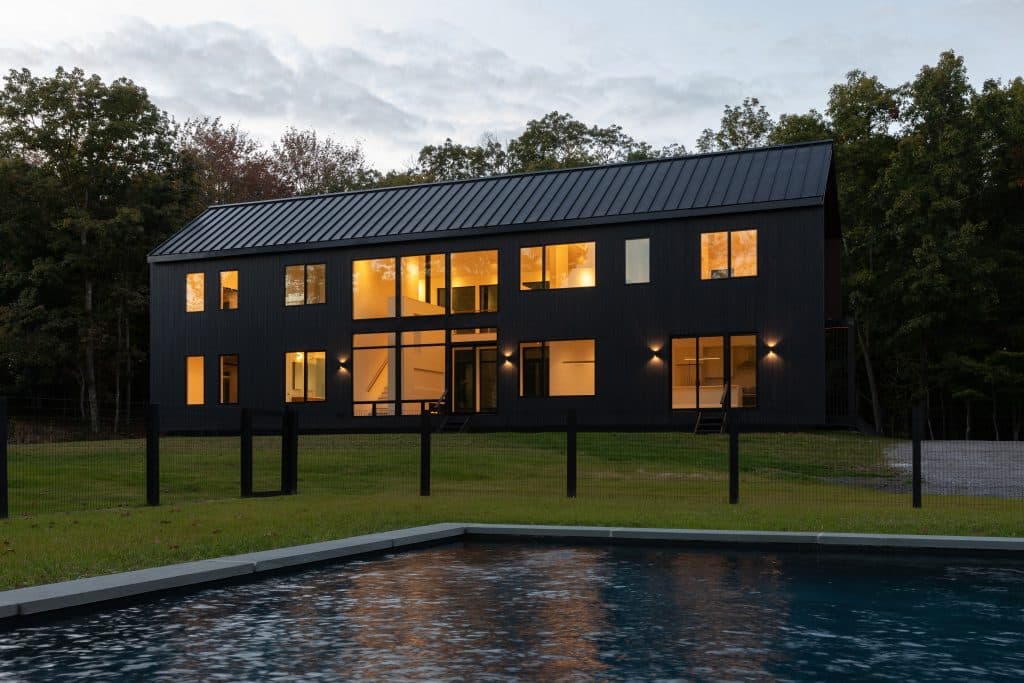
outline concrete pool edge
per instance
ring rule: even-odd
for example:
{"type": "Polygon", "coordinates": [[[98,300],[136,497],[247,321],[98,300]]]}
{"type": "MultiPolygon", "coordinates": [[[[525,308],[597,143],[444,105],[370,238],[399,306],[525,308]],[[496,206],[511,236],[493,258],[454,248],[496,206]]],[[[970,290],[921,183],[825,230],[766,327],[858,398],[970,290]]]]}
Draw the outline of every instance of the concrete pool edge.
{"type": "Polygon", "coordinates": [[[905,551],[971,554],[979,552],[997,552],[1024,555],[1024,538],[870,534],[848,533],[753,531],[536,525],[443,523],[315,543],[145,569],[0,592],[0,621],[206,584],[279,570],[443,541],[491,538],[578,541],[671,543],[677,545],[707,545],[788,549],[811,548],[820,550],[905,551]]]}

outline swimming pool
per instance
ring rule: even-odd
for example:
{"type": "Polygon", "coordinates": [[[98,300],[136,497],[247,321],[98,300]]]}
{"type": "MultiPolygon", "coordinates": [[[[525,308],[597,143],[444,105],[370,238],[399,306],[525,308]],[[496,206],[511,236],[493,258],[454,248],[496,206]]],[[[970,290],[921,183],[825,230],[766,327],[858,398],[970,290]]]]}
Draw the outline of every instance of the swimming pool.
{"type": "Polygon", "coordinates": [[[378,679],[399,680],[514,679],[553,680],[698,678],[703,680],[881,678],[925,680],[1024,678],[1024,564],[1015,561],[920,558],[905,555],[689,550],[666,547],[460,542],[273,576],[243,584],[216,587],[0,631],[0,677],[30,680],[88,679],[157,680],[378,679]]]}

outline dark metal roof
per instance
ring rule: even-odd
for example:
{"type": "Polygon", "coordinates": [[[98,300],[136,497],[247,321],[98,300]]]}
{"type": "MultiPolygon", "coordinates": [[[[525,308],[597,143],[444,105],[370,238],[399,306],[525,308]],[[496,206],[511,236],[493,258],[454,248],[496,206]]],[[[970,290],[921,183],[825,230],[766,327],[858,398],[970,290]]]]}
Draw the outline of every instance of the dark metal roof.
{"type": "Polygon", "coordinates": [[[150,261],[182,260],[254,251],[286,251],[377,242],[423,239],[484,231],[504,231],[671,218],[694,215],[818,205],[824,201],[832,157],[831,141],[807,143],[628,163],[304,197],[211,207],[151,252],[150,261]]]}

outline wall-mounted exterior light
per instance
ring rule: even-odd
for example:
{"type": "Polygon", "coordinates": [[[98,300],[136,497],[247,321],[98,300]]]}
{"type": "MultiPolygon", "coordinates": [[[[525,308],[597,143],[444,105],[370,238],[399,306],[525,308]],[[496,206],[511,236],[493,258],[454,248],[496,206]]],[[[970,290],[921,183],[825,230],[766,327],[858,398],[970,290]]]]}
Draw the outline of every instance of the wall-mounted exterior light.
{"type": "Polygon", "coordinates": [[[337,361],[337,370],[339,371],[343,370],[347,371],[349,370],[350,362],[348,358],[339,358],[337,361]]]}

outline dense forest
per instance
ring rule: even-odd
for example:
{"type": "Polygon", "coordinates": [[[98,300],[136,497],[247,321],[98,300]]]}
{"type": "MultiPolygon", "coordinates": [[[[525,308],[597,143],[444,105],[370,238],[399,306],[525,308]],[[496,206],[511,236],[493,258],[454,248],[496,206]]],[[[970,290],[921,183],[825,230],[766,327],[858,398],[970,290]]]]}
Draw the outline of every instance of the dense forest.
{"type": "MultiPolygon", "coordinates": [[[[80,70],[58,70],[50,77],[12,70],[5,76],[0,102],[0,395],[68,399],[95,428],[100,411],[120,413],[146,397],[148,310],[147,251],[211,204],[689,154],[681,143],[659,148],[631,137],[618,124],[599,128],[557,111],[527,122],[521,135],[505,142],[486,134],[475,145],[447,141],[422,147],[413,167],[380,172],[368,162],[363,147],[320,137],[315,131],[290,129],[267,147],[239,126],[212,117],[176,122],[150,102],[146,90],[126,78],[107,83],[80,70]]],[[[970,84],[963,58],[948,51],[903,84],[888,85],[859,69],[829,89],[825,110],[773,116],[754,96],[725,108],[717,128],[706,128],[695,142],[697,153],[827,138],[835,139],[843,244],[843,283],[846,314],[855,321],[862,417],[879,432],[903,431],[908,405],[921,401],[929,405],[927,430],[936,438],[1021,438],[1024,425],[1024,299],[1019,281],[1024,271],[1024,80],[985,80],[979,90],[970,84]]]]}

